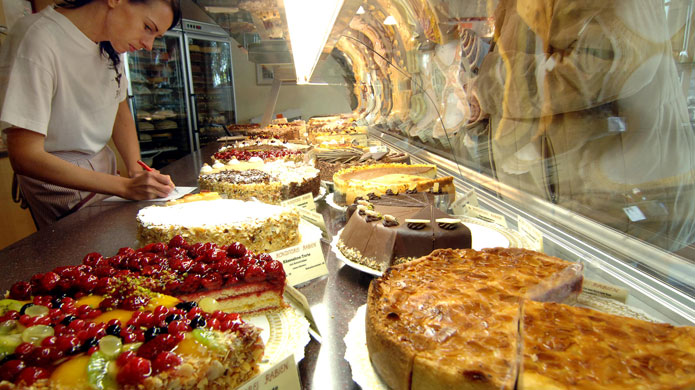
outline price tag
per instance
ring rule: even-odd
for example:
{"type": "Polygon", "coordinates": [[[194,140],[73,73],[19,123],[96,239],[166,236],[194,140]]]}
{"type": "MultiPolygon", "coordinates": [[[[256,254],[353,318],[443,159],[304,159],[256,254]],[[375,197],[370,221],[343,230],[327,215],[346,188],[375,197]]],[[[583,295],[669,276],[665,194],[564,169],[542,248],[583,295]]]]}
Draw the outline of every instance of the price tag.
{"type": "Polygon", "coordinates": [[[303,244],[270,253],[273,258],[282,262],[287,276],[287,280],[289,285],[295,286],[318,277],[328,274],[328,271],[322,249],[319,241],[303,244]]]}
{"type": "Polygon", "coordinates": [[[623,288],[616,286],[604,283],[602,283],[586,279],[583,279],[582,292],[600,297],[613,299],[623,303],[625,303],[629,294],[627,290],[623,288]]]}
{"type": "Polygon", "coordinates": [[[532,247],[528,249],[532,249],[541,252],[543,251],[543,234],[538,229],[525,219],[520,216],[518,218],[518,231],[528,240],[532,247]]]}
{"type": "Polygon", "coordinates": [[[323,215],[320,214],[305,208],[297,208],[301,218],[307,221],[320,228],[324,239],[328,240],[332,239],[326,227],[323,215]]]}
{"type": "Polygon", "coordinates": [[[479,206],[475,189],[471,189],[465,193],[461,196],[459,198],[457,193],[457,199],[451,206],[454,214],[462,215],[464,213],[463,209],[465,205],[469,204],[473,206],[478,207],[479,206]]]}
{"type": "Polygon", "coordinates": [[[507,226],[506,220],[504,216],[500,214],[494,213],[468,204],[464,206],[462,214],[466,216],[479,219],[487,222],[496,224],[506,228],[507,226]]]}
{"type": "Polygon", "coordinates": [[[388,147],[381,145],[377,146],[373,146],[369,147],[369,152],[372,153],[387,153],[388,151],[388,147]]]}
{"type": "Polygon", "coordinates": [[[313,194],[310,192],[300,196],[283,201],[281,203],[282,206],[293,206],[299,208],[305,208],[314,211],[316,210],[316,206],[313,198],[313,194]]]}
{"type": "Polygon", "coordinates": [[[237,390],[300,390],[301,388],[296,364],[294,360],[294,355],[290,354],[288,357],[261,373],[257,376],[244,384],[238,387],[237,390]]]}

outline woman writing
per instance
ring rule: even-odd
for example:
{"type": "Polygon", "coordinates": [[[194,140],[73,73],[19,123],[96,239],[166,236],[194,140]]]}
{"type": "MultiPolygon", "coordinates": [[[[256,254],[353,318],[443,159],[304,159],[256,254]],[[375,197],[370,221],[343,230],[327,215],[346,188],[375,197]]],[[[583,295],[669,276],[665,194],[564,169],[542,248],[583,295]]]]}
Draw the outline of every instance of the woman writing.
{"type": "Polygon", "coordinates": [[[166,196],[175,188],[169,176],[143,170],[138,164],[140,153],[134,122],[126,99],[127,81],[124,75],[122,53],[142,49],[151,50],[155,38],[161,36],[180,19],[178,0],[68,0],[55,8],[49,7],[38,13],[25,17],[16,23],[0,50],[0,130],[6,139],[11,164],[17,176],[20,187],[39,229],[75,211],[81,207],[110,195],[139,200],[166,196]],[[112,138],[128,169],[128,178],[116,175],[116,161],[113,153],[106,144],[112,138]]]}

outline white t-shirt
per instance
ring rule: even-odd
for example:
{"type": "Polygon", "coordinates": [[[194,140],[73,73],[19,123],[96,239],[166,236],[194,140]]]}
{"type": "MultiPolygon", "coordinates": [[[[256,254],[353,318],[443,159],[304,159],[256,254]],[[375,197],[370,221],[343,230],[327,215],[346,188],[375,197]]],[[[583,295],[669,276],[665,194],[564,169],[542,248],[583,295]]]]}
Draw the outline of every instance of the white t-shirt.
{"type": "Polygon", "coordinates": [[[45,148],[46,152],[77,151],[91,154],[100,151],[110,139],[118,105],[127,95],[127,82],[123,69],[123,55],[119,67],[120,79],[110,66],[110,62],[100,51],[99,46],[80,31],[71,21],[50,6],[39,13],[22,18],[14,26],[0,49],[0,132],[11,126],[23,128],[45,135],[45,148]]]}

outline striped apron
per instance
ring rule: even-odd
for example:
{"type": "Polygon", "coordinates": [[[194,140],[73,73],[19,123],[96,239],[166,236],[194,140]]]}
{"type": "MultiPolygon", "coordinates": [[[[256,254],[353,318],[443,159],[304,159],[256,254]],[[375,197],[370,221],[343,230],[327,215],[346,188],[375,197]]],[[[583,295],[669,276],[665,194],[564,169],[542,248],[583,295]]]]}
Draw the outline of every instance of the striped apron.
{"type": "MultiPolygon", "coordinates": [[[[76,190],[47,183],[43,181],[21,175],[17,175],[20,192],[28,204],[37,229],[41,229],[89,204],[105,199],[108,195],[99,194],[92,192],[76,190]]],[[[117,171],[115,155],[109,147],[105,146],[102,150],[94,154],[90,154],[79,152],[53,152],[52,154],[72,164],[85,169],[116,175],[117,171]]]]}

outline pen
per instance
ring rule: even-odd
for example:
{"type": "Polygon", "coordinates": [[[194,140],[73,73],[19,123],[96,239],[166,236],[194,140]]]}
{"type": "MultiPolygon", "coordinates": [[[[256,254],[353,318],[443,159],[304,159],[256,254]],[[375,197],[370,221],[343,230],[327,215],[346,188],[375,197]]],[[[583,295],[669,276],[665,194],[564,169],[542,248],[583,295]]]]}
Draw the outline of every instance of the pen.
{"type": "Polygon", "coordinates": [[[138,164],[145,170],[149,172],[153,171],[154,170],[147,165],[147,164],[140,160],[137,160],[137,164],[138,164]]]}

